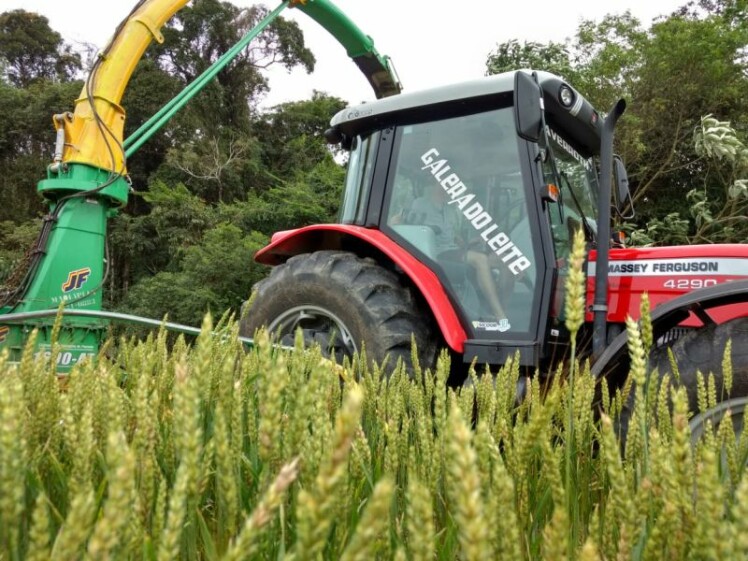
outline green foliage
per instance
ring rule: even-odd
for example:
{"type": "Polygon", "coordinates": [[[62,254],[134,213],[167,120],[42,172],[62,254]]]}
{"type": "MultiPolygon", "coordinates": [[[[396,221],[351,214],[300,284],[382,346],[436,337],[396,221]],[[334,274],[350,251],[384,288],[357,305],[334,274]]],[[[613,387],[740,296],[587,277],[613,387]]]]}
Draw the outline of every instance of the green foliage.
{"type": "Polygon", "coordinates": [[[139,196],[147,202],[151,208],[150,214],[135,216],[123,213],[109,222],[111,284],[109,288],[110,305],[117,305],[134,284],[159,272],[175,272],[179,270],[179,263],[186,249],[201,242],[205,232],[214,226],[215,218],[210,206],[193,194],[181,183],[171,187],[160,181],[153,181],[150,191],[139,196]]]}
{"type": "Polygon", "coordinates": [[[204,283],[195,284],[190,276],[180,272],[160,271],[153,276],[142,279],[128,293],[122,304],[122,309],[128,313],[155,318],[166,318],[170,321],[194,325],[196,317],[204,311],[215,307],[216,302],[215,293],[204,283]]]}
{"type": "Polygon", "coordinates": [[[17,148],[16,144],[23,138],[19,123],[20,111],[25,105],[28,98],[28,94],[25,90],[14,87],[0,81],[0,111],[4,117],[0,122],[0,156],[5,159],[9,159],[14,155],[17,148]]]}
{"type": "Polygon", "coordinates": [[[544,70],[564,77],[572,83],[576,83],[573,78],[575,73],[570,58],[569,46],[563,43],[550,42],[546,44],[530,41],[524,41],[520,43],[516,38],[497,45],[487,58],[486,63],[488,75],[511,71],[522,68],[544,70]]]}
{"type": "Polygon", "coordinates": [[[719,121],[710,115],[701,118],[701,126],[694,132],[694,147],[698,156],[705,158],[710,158],[719,162],[725,162],[740,171],[748,171],[748,147],[739,139],[735,130],[729,123],[719,121]]]}
{"type": "Polygon", "coordinates": [[[713,114],[724,120],[741,121],[748,112],[744,93],[748,84],[747,67],[739,61],[738,53],[748,41],[748,28],[733,31],[720,16],[712,15],[702,19],[672,17],[653,26],[651,38],[644,53],[648,64],[643,66],[632,92],[638,102],[635,112],[642,126],[638,139],[643,149],[632,163],[638,186],[635,195],[635,202],[647,197],[651,200],[641,218],[647,219],[661,215],[676,200],[683,201],[684,186],[702,186],[720,203],[725,203],[721,179],[699,164],[692,140],[693,130],[699,126],[702,115],[713,114]]]}
{"type": "Polygon", "coordinates": [[[192,191],[211,202],[221,202],[245,199],[247,189],[245,180],[256,174],[260,166],[259,159],[260,147],[256,139],[248,135],[238,135],[228,129],[209,140],[191,141],[170,149],[166,155],[165,168],[158,176],[165,179],[172,172],[175,179],[182,178],[189,184],[192,191]]]}
{"type": "Polygon", "coordinates": [[[68,110],[80,92],[81,82],[51,82],[39,78],[23,89],[0,81],[0,113],[3,117],[0,121],[0,196],[0,220],[10,220],[21,222],[39,215],[44,206],[35,189],[37,181],[44,178],[45,168],[51,161],[50,155],[53,149],[54,135],[49,115],[68,110]]]}
{"type": "Polygon", "coordinates": [[[606,110],[622,97],[630,97],[633,104],[634,100],[629,89],[646,60],[644,49],[647,43],[648,35],[642,28],[639,21],[627,11],[622,14],[608,14],[599,22],[584,20],[579,24],[574,50],[575,65],[578,69],[577,77],[579,81],[577,88],[601,110],[606,110]]]}
{"type": "MultiPolygon", "coordinates": [[[[149,56],[139,62],[122,97],[122,105],[126,110],[124,138],[128,137],[153,115],[182,89],[183,83],[175,76],[171,75],[162,68],[149,56]]],[[[189,123],[177,118],[167,123],[160,133],[155,135],[138,150],[137,155],[128,161],[128,171],[136,189],[145,189],[151,175],[155,173],[164,161],[166,152],[173,146],[185,143],[191,135],[189,123]]]]}
{"type": "Polygon", "coordinates": [[[203,233],[211,223],[210,209],[203,200],[192,194],[182,183],[170,186],[160,181],[154,181],[147,192],[142,194],[144,200],[151,204],[152,212],[142,220],[151,226],[156,237],[166,242],[173,258],[179,251],[199,241],[203,233]]]}
{"type": "Polygon", "coordinates": [[[244,235],[240,229],[230,224],[222,224],[206,232],[203,242],[199,245],[190,247],[186,250],[183,262],[184,271],[193,277],[196,283],[204,283],[211,287],[225,302],[222,306],[221,311],[231,307],[235,308],[247,298],[251,285],[259,279],[263,267],[252,262],[253,254],[267,243],[268,239],[257,231],[244,235]]]}
{"type": "Polygon", "coordinates": [[[748,225],[745,220],[748,209],[748,149],[738,136],[737,131],[726,122],[721,122],[710,115],[702,117],[700,125],[694,132],[694,149],[699,159],[700,168],[705,176],[719,176],[722,191],[715,194],[706,180],[703,187],[691,189],[686,193],[686,199],[689,204],[687,213],[672,212],[663,218],[656,217],[649,221],[644,229],[628,224],[632,243],[639,245],[649,245],[744,242],[748,241],[748,225]]]}
{"type": "Polygon", "coordinates": [[[329,157],[331,151],[322,139],[332,117],[346,106],[344,100],[315,91],[309,100],[285,103],[275,107],[258,119],[254,126],[257,136],[262,139],[262,155],[263,163],[274,176],[286,178],[291,177],[300,172],[307,172],[329,157]]]}
{"type": "Polygon", "coordinates": [[[16,265],[20,263],[25,254],[37,237],[40,226],[40,221],[34,220],[19,224],[9,221],[0,222],[0,239],[4,240],[0,249],[0,285],[2,285],[4,280],[8,277],[16,265]]]}
{"type": "Polygon", "coordinates": [[[200,243],[186,247],[177,261],[175,271],[162,271],[151,277],[145,278],[129,291],[123,305],[131,313],[154,317],[168,316],[170,320],[193,325],[199,323],[206,312],[220,314],[230,309],[235,313],[239,312],[241,304],[249,297],[252,285],[264,276],[266,268],[253,262],[253,254],[267,243],[267,237],[255,231],[245,236],[240,229],[230,224],[221,224],[206,231],[200,243]]]}
{"type": "Polygon", "coordinates": [[[61,35],[51,29],[47,17],[20,9],[0,14],[0,59],[3,63],[4,77],[14,86],[24,88],[36,81],[43,80],[57,81],[70,79],[81,67],[80,56],[72,51],[71,47],[64,44],[61,35]]]}
{"type": "MultiPolygon", "coordinates": [[[[204,135],[209,138],[225,126],[237,131],[246,131],[249,126],[252,106],[260,94],[267,89],[267,82],[260,70],[276,64],[281,64],[290,69],[300,65],[310,72],[314,65],[314,57],[304,44],[303,35],[295,22],[278,19],[261,33],[211,84],[200,93],[188,111],[199,120],[204,135]]],[[[152,48],[150,53],[164,69],[177,76],[186,84],[194,79],[267,15],[268,9],[258,5],[243,10],[230,3],[216,0],[199,0],[180,10],[167,24],[163,30],[165,42],[152,48]]]]}
{"type": "Polygon", "coordinates": [[[739,226],[741,211],[728,196],[732,183],[716,166],[708,165],[696,150],[692,139],[693,131],[699,127],[702,115],[713,114],[720,120],[741,123],[748,117],[748,61],[745,50],[748,39],[745,1],[721,0],[716,2],[691,3],[646,28],[629,13],[608,15],[598,22],[587,20],[581,22],[574,38],[564,43],[521,44],[514,40],[501,44],[488,58],[487,71],[491,73],[529,65],[559,73],[567,79],[601,111],[605,111],[620,97],[627,98],[627,110],[616,132],[616,148],[626,162],[635,203],[639,213],[635,227],[641,235],[651,224],[651,233],[658,235],[675,227],[668,239],[657,238],[658,243],[682,243],[686,241],[744,241],[745,235],[739,226]],[[732,209],[732,226],[726,230],[702,230],[695,239],[692,227],[682,228],[678,216],[692,216],[692,203],[713,213],[732,209]],[[692,188],[703,194],[684,197],[692,188]]]}

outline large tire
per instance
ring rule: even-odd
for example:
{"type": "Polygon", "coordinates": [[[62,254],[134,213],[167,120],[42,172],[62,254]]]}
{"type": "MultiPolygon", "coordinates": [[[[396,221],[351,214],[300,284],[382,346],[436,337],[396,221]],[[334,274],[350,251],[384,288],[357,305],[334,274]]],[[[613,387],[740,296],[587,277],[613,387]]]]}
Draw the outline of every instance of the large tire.
{"type": "MultiPolygon", "coordinates": [[[[728,340],[732,340],[731,357],[733,376],[732,388],[728,397],[735,398],[748,396],[748,318],[740,318],[718,325],[714,324],[693,331],[681,337],[670,347],[678,367],[680,385],[686,388],[689,398],[689,404],[692,411],[697,413],[697,373],[701,372],[706,380],[711,372],[714,376],[718,399],[727,399],[728,395],[724,388],[724,378],[722,364],[725,348],[728,340]]],[[[670,373],[673,384],[674,379],[667,349],[663,349],[652,357],[651,367],[657,369],[661,377],[666,373],[670,373]]]]}
{"type": "Polygon", "coordinates": [[[363,342],[369,360],[381,365],[386,357],[389,371],[401,359],[410,373],[413,369],[411,354],[411,335],[415,338],[421,367],[433,367],[436,358],[437,341],[429,320],[419,307],[410,290],[402,286],[395,274],[381,267],[373,260],[340,251],[320,251],[294,256],[285,263],[274,268],[269,277],[257,284],[252,305],[240,323],[241,335],[252,337],[260,327],[266,327],[274,335],[279,335],[281,344],[292,345],[297,331],[300,327],[307,345],[318,343],[324,353],[335,356],[338,361],[361,351],[363,342]]]}
{"type": "MultiPolygon", "coordinates": [[[[660,381],[666,374],[670,374],[670,384],[685,388],[688,394],[689,408],[694,415],[690,423],[694,440],[698,439],[704,431],[704,425],[708,419],[715,430],[729,407],[735,407],[733,422],[737,431],[742,430],[743,405],[744,399],[748,394],[748,318],[739,318],[719,325],[713,324],[692,331],[677,339],[671,346],[658,349],[652,353],[649,363],[649,371],[657,371],[659,378],[656,382],[659,386],[660,381]],[[714,377],[717,399],[717,406],[707,411],[699,411],[697,401],[699,372],[703,375],[706,383],[710,372],[714,377]],[[732,340],[731,359],[733,374],[732,389],[727,394],[722,364],[725,348],[728,340],[732,340]],[[668,352],[670,349],[678,367],[678,377],[674,376],[668,352]]],[[[629,428],[629,423],[634,405],[633,391],[621,413],[619,424],[620,436],[624,439],[629,428]]]]}

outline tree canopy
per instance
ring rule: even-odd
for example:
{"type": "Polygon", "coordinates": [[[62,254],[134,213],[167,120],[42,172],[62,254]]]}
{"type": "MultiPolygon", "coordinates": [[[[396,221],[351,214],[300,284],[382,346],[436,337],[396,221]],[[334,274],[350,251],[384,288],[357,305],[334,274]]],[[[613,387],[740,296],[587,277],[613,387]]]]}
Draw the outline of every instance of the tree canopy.
{"type": "MultiPolygon", "coordinates": [[[[709,211],[702,219],[732,207],[724,164],[698,151],[694,141],[702,127],[702,117],[709,115],[735,126],[738,139],[746,140],[748,115],[748,4],[743,0],[703,0],[688,3],[669,16],[660,18],[647,29],[629,13],[607,15],[600,21],[581,21],[575,36],[563,43],[542,44],[512,40],[498,45],[487,57],[486,67],[489,74],[519,67],[547,69],[564,77],[602,112],[607,111],[618,98],[627,98],[628,106],[617,132],[616,147],[626,163],[638,213],[637,222],[627,225],[628,230],[646,229],[646,224],[670,216],[686,222],[686,233],[679,227],[677,237],[670,236],[671,228],[662,228],[650,242],[659,244],[691,242],[748,241],[748,227],[735,220],[732,229],[715,231],[705,237],[693,213],[694,200],[701,201],[700,209],[709,211]]],[[[737,163],[729,174],[740,173],[741,164],[737,163]]]]}
{"type": "Polygon", "coordinates": [[[50,28],[46,17],[20,9],[0,14],[0,57],[4,62],[4,76],[12,85],[23,88],[38,80],[64,81],[71,78],[81,67],[80,55],[74,52],[70,46],[64,43],[60,34],[50,28]]]}
{"type": "MultiPolygon", "coordinates": [[[[279,18],[271,25],[127,163],[134,192],[127,207],[110,224],[110,273],[107,283],[108,306],[156,317],[169,313],[172,320],[195,323],[207,309],[219,315],[228,307],[235,311],[267,269],[253,263],[252,256],[275,231],[335,219],[345,171],[322,137],[330,119],[346,102],[322,92],[263,112],[258,105],[270,86],[264,71],[274,65],[313,71],[315,60],[295,22],[279,18]]],[[[691,2],[646,27],[628,12],[580,23],[574,37],[564,42],[505,41],[486,56],[487,74],[525,67],[548,70],[563,76],[604,113],[621,96],[630,102],[618,129],[616,148],[626,162],[639,213],[635,221],[624,225],[639,243],[747,242],[746,212],[748,205],[748,33],[746,0],[703,0],[691,2]]],[[[49,115],[70,109],[81,88],[81,57],[42,16],[21,9],[0,14],[0,191],[0,282],[23,253],[46,210],[33,189],[49,163],[54,137],[49,115]]],[[[125,136],[130,134],[222,54],[268,12],[264,5],[244,8],[216,0],[196,0],[182,10],[163,28],[164,43],[152,45],[136,68],[122,102],[126,110],[125,136]]]]}

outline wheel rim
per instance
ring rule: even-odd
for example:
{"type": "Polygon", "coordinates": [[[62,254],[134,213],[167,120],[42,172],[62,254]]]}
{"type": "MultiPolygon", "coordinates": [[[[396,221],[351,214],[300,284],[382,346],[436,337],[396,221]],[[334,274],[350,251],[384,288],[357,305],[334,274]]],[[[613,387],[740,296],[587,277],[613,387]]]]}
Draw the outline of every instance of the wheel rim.
{"type": "Polygon", "coordinates": [[[337,315],[322,307],[311,305],[305,305],[292,308],[284,312],[273,320],[268,326],[268,331],[283,345],[293,345],[296,333],[300,328],[305,346],[319,345],[323,353],[327,356],[333,356],[340,362],[345,356],[352,357],[357,351],[357,347],[349,329],[337,315]]]}
{"type": "MultiPolygon", "coordinates": [[[[709,425],[715,435],[718,430],[721,422],[729,411],[736,440],[740,440],[741,435],[744,429],[744,417],[746,406],[748,406],[748,397],[742,397],[725,400],[714,407],[695,416],[689,423],[691,434],[692,444],[695,445],[701,440],[709,425]]],[[[723,466],[727,467],[726,451],[723,449],[721,453],[723,466]]],[[[742,463],[748,466],[748,458],[743,458],[742,463]]]]}
{"type": "Polygon", "coordinates": [[[741,397],[726,400],[718,404],[714,407],[695,416],[689,423],[691,431],[692,437],[695,441],[701,438],[707,426],[707,421],[711,421],[711,425],[715,430],[729,410],[736,436],[738,437],[743,430],[745,408],[748,404],[748,397],[741,397]]]}

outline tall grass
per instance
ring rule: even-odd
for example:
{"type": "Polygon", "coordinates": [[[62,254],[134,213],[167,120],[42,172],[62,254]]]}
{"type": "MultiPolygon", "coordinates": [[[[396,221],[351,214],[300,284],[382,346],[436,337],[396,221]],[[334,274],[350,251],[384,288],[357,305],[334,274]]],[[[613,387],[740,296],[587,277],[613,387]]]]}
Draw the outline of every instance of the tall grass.
{"type": "MultiPolygon", "coordinates": [[[[18,366],[0,356],[0,559],[344,559],[349,560],[556,559],[748,559],[748,478],[743,476],[748,437],[736,439],[728,422],[692,448],[685,392],[647,375],[642,361],[647,345],[646,327],[629,324],[633,370],[630,384],[610,396],[604,388],[600,415],[595,414],[596,383],[586,363],[573,362],[572,375],[555,375],[547,388],[534,379],[521,403],[514,403],[519,364],[510,360],[493,378],[473,375],[475,384],[458,390],[447,388],[448,358],[443,354],[434,372],[417,370],[413,378],[398,369],[388,378],[361,358],[342,368],[323,360],[318,351],[274,350],[261,333],[257,347],[247,353],[236,340],[237,326],[229,322],[214,329],[207,318],[201,335],[191,349],[181,340],[171,347],[163,331],[140,341],[122,341],[114,352],[76,367],[62,384],[51,373],[51,365],[27,352],[18,366]],[[637,395],[624,456],[615,428],[628,391],[637,395]]],[[[706,382],[703,401],[713,401],[706,382]]]]}

